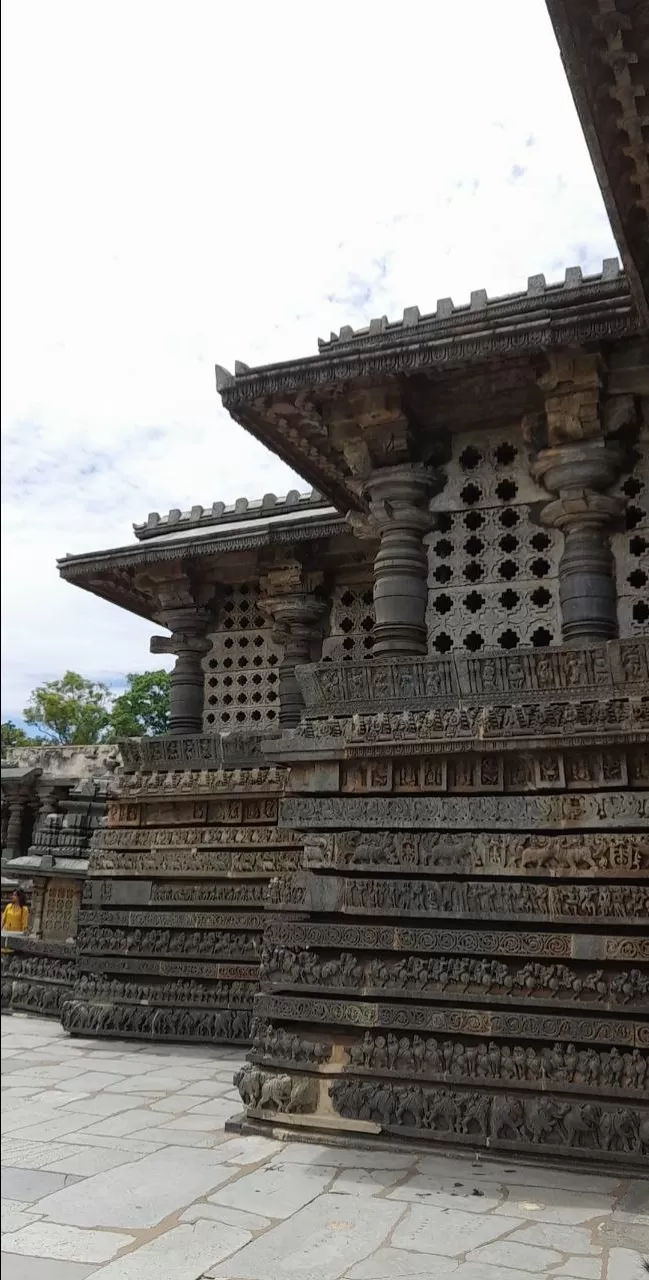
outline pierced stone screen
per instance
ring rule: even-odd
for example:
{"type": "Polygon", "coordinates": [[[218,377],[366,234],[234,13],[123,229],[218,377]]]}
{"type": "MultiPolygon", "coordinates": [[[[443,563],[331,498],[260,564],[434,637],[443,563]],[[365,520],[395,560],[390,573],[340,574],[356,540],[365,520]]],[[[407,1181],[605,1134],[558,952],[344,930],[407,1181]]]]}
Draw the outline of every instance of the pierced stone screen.
{"type": "Polygon", "coordinates": [[[247,727],[262,729],[272,726],[279,717],[279,667],[281,649],[273,643],[271,626],[258,609],[258,590],[256,585],[245,584],[227,588],[220,616],[220,629],[212,637],[212,647],[204,661],[206,687],[205,708],[205,725],[207,730],[247,727]]]}
{"type": "Polygon", "coordinates": [[[622,528],[611,540],[616,566],[619,634],[623,639],[646,634],[649,623],[649,426],[645,428],[634,450],[632,469],[621,478],[617,491],[624,501],[622,528]]]}
{"type": "Polygon", "coordinates": [[[358,586],[340,585],[333,588],[330,621],[330,633],[323,643],[323,660],[334,661],[356,661],[371,656],[375,618],[373,601],[372,586],[369,582],[358,586]]]}
{"type": "Polygon", "coordinates": [[[561,552],[561,537],[555,530],[544,528],[532,519],[535,504],[547,503],[547,495],[530,479],[524,443],[510,431],[461,433],[455,436],[446,486],[431,505],[438,514],[437,528],[429,537],[429,591],[427,616],[430,652],[442,654],[455,647],[474,652],[489,647],[545,646],[560,643],[560,623],[558,601],[558,563],[561,552]]]}

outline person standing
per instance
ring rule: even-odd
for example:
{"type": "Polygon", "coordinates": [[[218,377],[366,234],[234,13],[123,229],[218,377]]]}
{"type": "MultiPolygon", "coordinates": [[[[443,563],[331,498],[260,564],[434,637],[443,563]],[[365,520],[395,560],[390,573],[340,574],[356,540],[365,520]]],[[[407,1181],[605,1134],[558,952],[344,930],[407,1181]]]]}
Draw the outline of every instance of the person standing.
{"type": "MultiPolygon", "coordinates": [[[[28,927],[29,913],[26,903],[26,895],[23,889],[17,889],[12,895],[2,914],[2,933],[25,933],[28,927]]],[[[4,952],[8,948],[3,948],[4,952]]]]}

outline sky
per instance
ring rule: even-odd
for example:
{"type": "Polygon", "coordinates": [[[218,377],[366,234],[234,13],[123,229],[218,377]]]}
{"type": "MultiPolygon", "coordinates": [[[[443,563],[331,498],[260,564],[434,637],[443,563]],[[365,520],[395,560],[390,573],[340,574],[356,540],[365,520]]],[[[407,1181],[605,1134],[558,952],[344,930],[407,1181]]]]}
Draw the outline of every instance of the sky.
{"type": "Polygon", "coordinates": [[[543,0],[327,0],[110,0],[4,0],[2,39],[2,718],[18,721],[33,686],[71,669],[119,688],[126,673],[153,667],[148,638],[157,628],[58,579],[56,557],[132,542],[132,525],[150,512],[308,487],[228,418],[215,391],[214,365],[256,364],[315,353],[318,336],[386,314],[396,320],[410,304],[430,312],[441,297],[467,303],[472,289],[486,288],[490,297],[523,288],[532,273],[559,281],[568,265],[593,274],[616,252],[543,0]]]}

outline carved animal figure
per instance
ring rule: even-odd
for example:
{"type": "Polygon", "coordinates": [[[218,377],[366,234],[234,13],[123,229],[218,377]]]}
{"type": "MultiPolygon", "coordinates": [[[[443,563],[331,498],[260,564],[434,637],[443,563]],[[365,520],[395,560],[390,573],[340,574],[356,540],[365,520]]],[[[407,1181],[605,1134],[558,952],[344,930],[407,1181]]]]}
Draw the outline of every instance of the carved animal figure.
{"type": "Polygon", "coordinates": [[[568,1145],[573,1146],[598,1146],[598,1124],[600,1116],[599,1109],[592,1104],[578,1104],[568,1108],[563,1117],[563,1125],[568,1145]],[[589,1137],[593,1141],[588,1141],[589,1137]]]}
{"type": "Polygon", "coordinates": [[[263,1083],[259,1105],[261,1110],[269,1104],[281,1111],[286,1110],[291,1098],[292,1082],[290,1076],[286,1075],[268,1077],[263,1083]]]}
{"type": "Polygon", "coordinates": [[[520,1139],[520,1128],[524,1120],[523,1110],[520,1102],[513,1098],[504,1097],[495,1099],[492,1106],[491,1125],[491,1134],[494,1139],[501,1138],[517,1141],[520,1139]]]}

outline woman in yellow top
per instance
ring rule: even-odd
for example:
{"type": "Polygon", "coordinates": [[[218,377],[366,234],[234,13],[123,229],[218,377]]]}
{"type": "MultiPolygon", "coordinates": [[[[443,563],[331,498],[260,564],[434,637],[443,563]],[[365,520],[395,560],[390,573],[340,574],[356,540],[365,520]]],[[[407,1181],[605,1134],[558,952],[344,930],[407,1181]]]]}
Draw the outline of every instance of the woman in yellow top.
{"type": "Polygon", "coordinates": [[[26,932],[28,924],[29,912],[26,903],[26,894],[21,888],[12,893],[10,901],[5,908],[2,914],[2,932],[26,932]]]}

